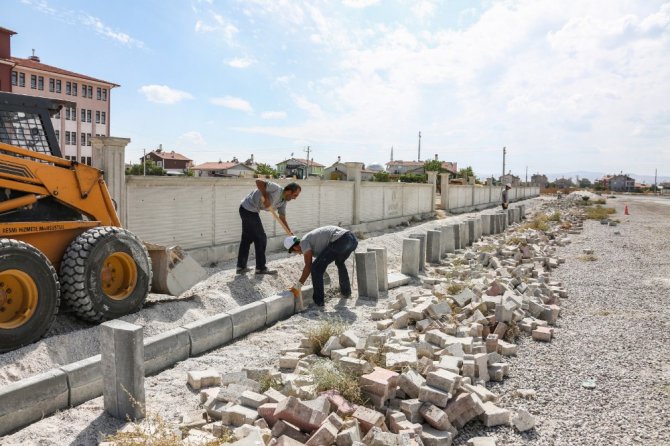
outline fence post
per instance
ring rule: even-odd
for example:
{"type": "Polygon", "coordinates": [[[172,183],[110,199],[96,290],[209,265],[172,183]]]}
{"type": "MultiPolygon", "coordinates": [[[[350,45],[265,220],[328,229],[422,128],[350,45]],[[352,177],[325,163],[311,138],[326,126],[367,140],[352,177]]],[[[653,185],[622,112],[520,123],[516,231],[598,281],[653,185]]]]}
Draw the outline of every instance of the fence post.
{"type": "Polygon", "coordinates": [[[360,223],[361,197],[361,174],[363,163],[355,162],[346,162],[345,164],[347,168],[347,181],[354,181],[354,191],[352,215],[353,215],[353,224],[356,225],[360,223]]]}
{"type": "Polygon", "coordinates": [[[441,180],[441,203],[442,207],[445,211],[449,211],[449,173],[440,174],[441,180]]]}
{"type": "Polygon", "coordinates": [[[103,177],[107,185],[112,199],[116,202],[117,208],[117,213],[123,226],[127,226],[126,193],[125,170],[125,149],[131,140],[128,138],[97,136],[91,138],[92,148],[92,165],[97,168],[103,171],[103,177]]]}

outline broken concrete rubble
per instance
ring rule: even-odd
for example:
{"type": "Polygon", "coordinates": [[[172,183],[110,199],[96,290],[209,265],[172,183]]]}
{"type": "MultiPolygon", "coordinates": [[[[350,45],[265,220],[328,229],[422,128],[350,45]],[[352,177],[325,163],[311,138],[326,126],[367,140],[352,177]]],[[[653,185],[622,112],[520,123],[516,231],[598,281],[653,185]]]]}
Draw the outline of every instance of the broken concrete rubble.
{"type": "MultiPolygon", "coordinates": [[[[318,358],[307,341],[285,349],[278,361],[279,368],[293,372],[276,375],[283,386],[282,391],[270,389],[262,393],[249,383],[248,373],[224,375],[222,382],[197,380],[198,374],[189,375],[190,386],[222,385],[218,392],[204,392],[206,413],[222,426],[253,426],[256,431],[240,431],[240,435],[263,439],[264,444],[307,445],[402,444],[449,445],[467,423],[477,419],[486,427],[511,424],[519,431],[532,429],[536,421],[526,410],[503,407],[505,401],[486,387],[490,381],[502,381],[511,371],[505,357],[517,354],[516,338],[525,332],[537,340],[549,342],[554,334],[553,326],[560,314],[560,299],[567,297],[565,289],[550,279],[550,271],[561,264],[554,247],[570,242],[558,231],[550,238],[539,230],[516,231],[512,225],[509,233],[482,238],[483,233],[500,233],[508,222],[498,221],[503,217],[511,222],[521,221],[522,211],[510,213],[489,215],[489,224],[480,225],[487,219],[449,226],[410,241],[413,250],[428,238],[429,261],[435,263],[419,279],[425,289],[414,292],[403,291],[388,299],[387,309],[377,308],[370,317],[379,322],[380,330],[363,336],[350,331],[331,337],[318,353],[354,377],[362,392],[365,404],[353,404],[336,391],[319,392],[310,374],[310,368],[318,358]],[[444,243],[445,237],[453,239],[453,246],[444,243]]],[[[186,424],[199,429],[207,420],[202,414],[184,418],[186,424]]],[[[418,274],[420,256],[402,254],[404,260],[411,260],[412,265],[403,265],[418,274]]],[[[471,444],[489,444],[492,438],[472,438],[471,444]]]]}

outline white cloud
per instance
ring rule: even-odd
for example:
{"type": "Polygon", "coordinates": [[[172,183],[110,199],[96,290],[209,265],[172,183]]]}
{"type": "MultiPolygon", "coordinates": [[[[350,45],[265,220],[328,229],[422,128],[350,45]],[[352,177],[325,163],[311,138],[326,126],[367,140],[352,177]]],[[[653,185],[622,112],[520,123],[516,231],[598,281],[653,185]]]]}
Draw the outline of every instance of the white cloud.
{"type": "Polygon", "coordinates": [[[229,45],[233,46],[236,45],[236,37],[240,30],[235,25],[222,15],[215,13],[209,13],[206,20],[197,20],[195,24],[195,31],[199,33],[215,33],[221,36],[224,41],[229,45]]]}
{"type": "Polygon", "coordinates": [[[126,33],[114,30],[102,22],[102,20],[88,14],[81,14],[80,19],[81,23],[93,29],[97,33],[103,36],[111,39],[128,46],[135,46],[140,48],[144,47],[144,43],[142,41],[135,39],[126,33]]]}
{"type": "Polygon", "coordinates": [[[186,99],[193,99],[193,96],[189,93],[169,87],[165,85],[152,85],[142,86],[138,91],[143,94],[148,101],[163,104],[174,104],[186,99]]]}
{"type": "Polygon", "coordinates": [[[268,111],[261,113],[261,119],[276,120],[285,119],[287,116],[286,112],[280,111],[268,111]]]}
{"type": "Polygon", "coordinates": [[[379,3],[379,0],[343,0],[343,5],[352,8],[360,9],[368,7],[379,3]]]}
{"type": "Polygon", "coordinates": [[[200,146],[205,146],[206,142],[200,132],[194,131],[189,131],[179,136],[177,140],[177,144],[179,147],[200,146]]]}
{"type": "Polygon", "coordinates": [[[242,69],[247,68],[253,64],[256,63],[256,60],[252,58],[246,57],[242,57],[244,58],[235,58],[228,61],[227,63],[230,67],[242,69]]]}
{"type": "Polygon", "coordinates": [[[99,18],[85,12],[65,9],[59,10],[49,6],[47,0],[21,0],[21,3],[28,5],[37,11],[46,14],[54,16],[61,20],[71,23],[85,26],[91,29],[98,34],[127,46],[131,46],[139,48],[144,48],[144,42],[135,38],[124,32],[113,29],[107,25],[99,18]]]}
{"type": "Polygon", "coordinates": [[[230,109],[243,111],[248,113],[252,113],[253,109],[249,102],[243,99],[230,96],[227,96],[219,98],[214,98],[210,99],[211,104],[222,106],[230,109]]]}

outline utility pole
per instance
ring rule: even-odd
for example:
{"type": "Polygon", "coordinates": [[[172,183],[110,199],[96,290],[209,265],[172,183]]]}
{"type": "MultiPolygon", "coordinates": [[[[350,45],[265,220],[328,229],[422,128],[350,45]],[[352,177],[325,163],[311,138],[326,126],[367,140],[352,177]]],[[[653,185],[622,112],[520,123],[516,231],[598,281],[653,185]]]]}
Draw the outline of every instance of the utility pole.
{"type": "Polygon", "coordinates": [[[307,153],[307,162],[306,173],[306,177],[310,176],[309,175],[310,165],[310,146],[307,146],[307,148],[303,150],[307,153]]]}
{"type": "Polygon", "coordinates": [[[526,170],[525,181],[527,187],[528,184],[528,166],[526,166],[526,170]]]}
{"type": "Polygon", "coordinates": [[[146,149],[144,149],[143,152],[144,153],[143,160],[143,176],[146,176],[146,149]]]}
{"type": "Polygon", "coordinates": [[[507,146],[503,147],[503,158],[502,171],[501,184],[503,184],[505,173],[505,163],[506,151],[506,147],[507,146]]]}
{"type": "Polygon", "coordinates": [[[658,195],[657,178],[657,169],[655,169],[655,173],[654,190],[654,195],[658,195]]]}
{"type": "Polygon", "coordinates": [[[419,130],[418,137],[418,157],[417,162],[420,162],[421,160],[421,154],[420,156],[421,150],[421,133],[419,130]]]}

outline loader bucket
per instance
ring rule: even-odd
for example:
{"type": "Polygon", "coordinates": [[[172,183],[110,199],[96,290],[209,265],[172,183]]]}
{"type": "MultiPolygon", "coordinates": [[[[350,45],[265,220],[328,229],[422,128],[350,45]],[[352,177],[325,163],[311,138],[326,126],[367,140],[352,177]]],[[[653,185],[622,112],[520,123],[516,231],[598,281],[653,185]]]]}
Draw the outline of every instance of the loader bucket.
{"type": "Polygon", "coordinates": [[[151,259],[153,272],[152,287],[152,292],[157,293],[178,296],[206,277],[207,273],[200,265],[179,246],[167,247],[149,243],[145,243],[151,259]]]}

